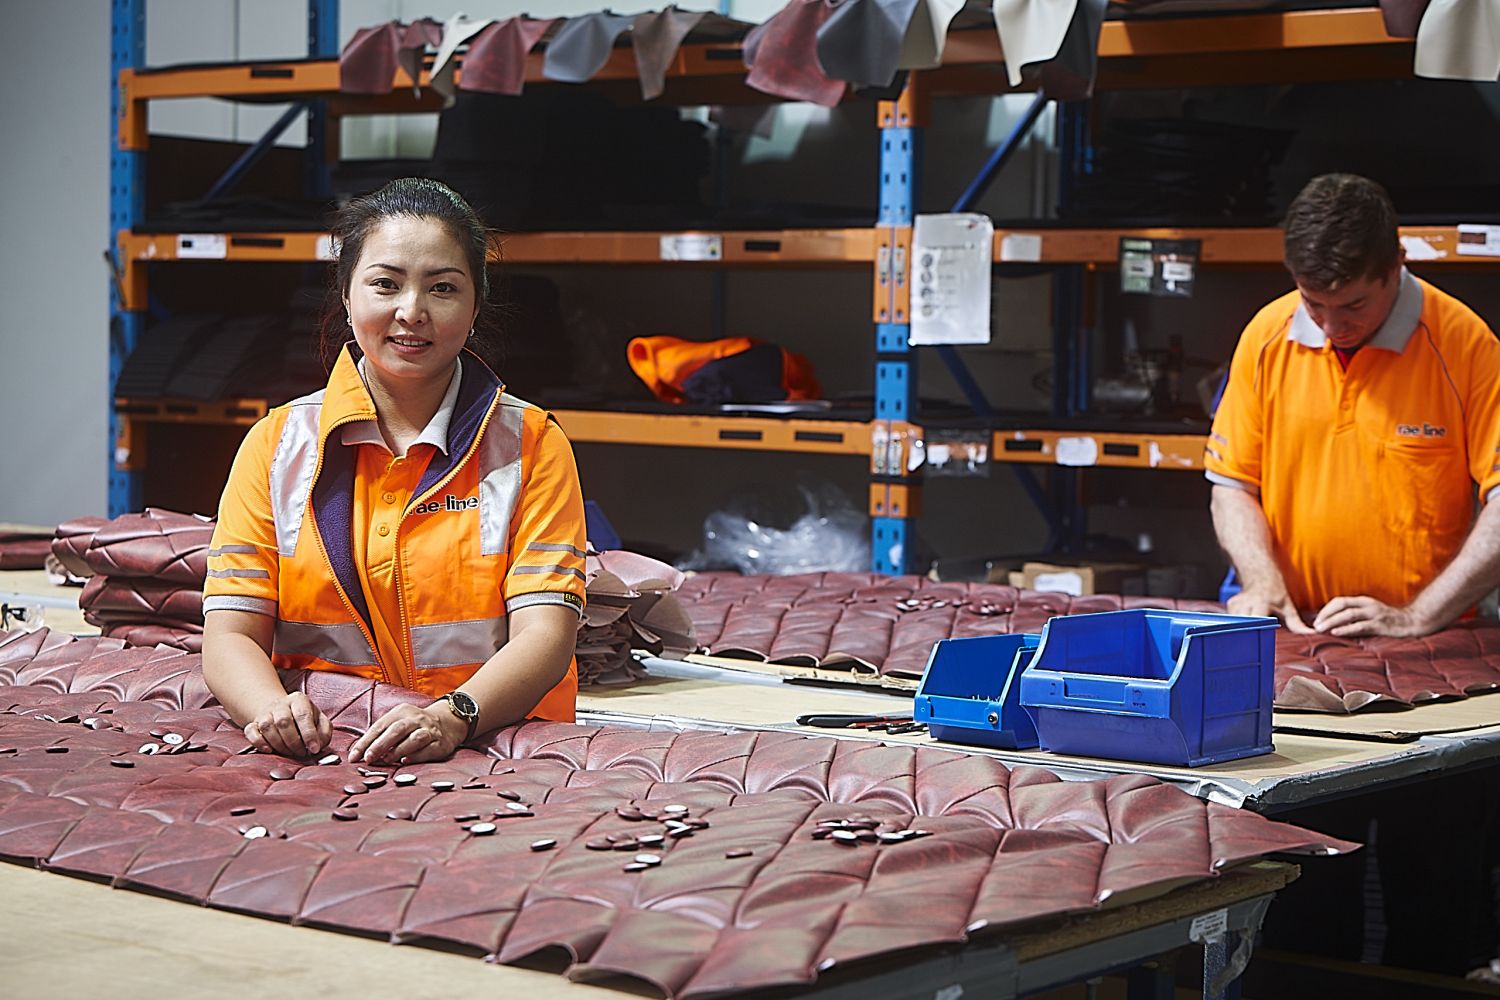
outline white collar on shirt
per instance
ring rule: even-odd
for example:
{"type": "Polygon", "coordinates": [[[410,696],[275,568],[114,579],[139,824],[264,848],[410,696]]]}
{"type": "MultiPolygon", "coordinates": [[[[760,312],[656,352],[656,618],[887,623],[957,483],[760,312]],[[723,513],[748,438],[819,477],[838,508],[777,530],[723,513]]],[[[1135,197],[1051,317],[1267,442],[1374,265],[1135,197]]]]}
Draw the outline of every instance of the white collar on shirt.
{"type": "MultiPolygon", "coordinates": [[[[1398,294],[1390,312],[1381,326],[1363,346],[1377,348],[1402,353],[1419,324],[1423,305],[1423,290],[1419,283],[1404,266],[1401,270],[1398,294]]],[[[1308,314],[1305,304],[1299,303],[1290,323],[1288,338],[1308,348],[1322,349],[1327,337],[1308,314]]]]}
{"type": "MultiPolygon", "coordinates": [[[[447,440],[449,427],[456,404],[462,373],[461,359],[455,359],[455,368],[439,408],[412,444],[431,444],[444,454],[448,455],[447,440]]],[[[361,420],[342,426],[340,440],[343,445],[373,444],[390,451],[375,420],[361,420]]],[[[359,374],[368,387],[364,358],[360,358],[358,365],[359,374]]]]}

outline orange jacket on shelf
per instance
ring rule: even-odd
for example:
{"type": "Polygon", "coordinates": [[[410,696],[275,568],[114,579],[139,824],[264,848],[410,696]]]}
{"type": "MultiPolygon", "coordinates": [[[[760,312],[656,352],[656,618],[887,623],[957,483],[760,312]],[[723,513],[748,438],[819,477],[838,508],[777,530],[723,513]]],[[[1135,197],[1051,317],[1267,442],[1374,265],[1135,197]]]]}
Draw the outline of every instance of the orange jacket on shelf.
{"type": "MultiPolygon", "coordinates": [[[[570,445],[548,413],[503,392],[503,385],[475,356],[464,354],[445,452],[435,449],[402,490],[380,476],[409,459],[391,459],[388,452],[342,441],[342,427],[376,420],[376,410],[348,348],[339,357],[326,389],[276,408],[252,428],[230,474],[209,558],[204,608],[251,611],[276,617],[273,662],[278,668],[331,669],[404,686],[437,697],[467,680],[508,638],[508,613],[537,603],[563,604],[581,612],[585,595],[583,506],[570,445]],[[378,571],[389,574],[387,587],[368,586],[378,571]]],[[[570,722],[575,716],[576,663],[529,715],[570,722]]]]}
{"type": "Polygon", "coordinates": [[[632,338],[626,351],[633,371],[660,400],[675,403],[763,402],[819,399],[822,392],[810,362],[801,355],[753,338],[734,337],[699,343],[670,336],[632,338]]]}

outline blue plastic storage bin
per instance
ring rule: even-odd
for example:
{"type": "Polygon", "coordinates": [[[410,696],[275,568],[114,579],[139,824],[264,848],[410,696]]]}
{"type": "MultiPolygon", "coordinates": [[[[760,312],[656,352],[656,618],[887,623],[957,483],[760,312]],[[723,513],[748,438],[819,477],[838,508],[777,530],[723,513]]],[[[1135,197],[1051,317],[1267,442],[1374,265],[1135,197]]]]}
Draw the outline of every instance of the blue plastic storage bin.
{"type": "Polygon", "coordinates": [[[940,740],[1005,749],[1033,748],[1038,745],[1037,729],[1019,701],[1019,676],[1035,652],[1042,637],[1032,634],[1013,634],[941,640],[934,645],[913,705],[913,721],[927,723],[930,734],[940,740]]]}
{"type": "Polygon", "coordinates": [[[1020,681],[1020,702],[1032,714],[1043,748],[1061,753],[1175,765],[1195,766],[1271,752],[1275,618],[1148,610],[1134,610],[1052,618],[1043,628],[1039,649],[1020,681]]]}

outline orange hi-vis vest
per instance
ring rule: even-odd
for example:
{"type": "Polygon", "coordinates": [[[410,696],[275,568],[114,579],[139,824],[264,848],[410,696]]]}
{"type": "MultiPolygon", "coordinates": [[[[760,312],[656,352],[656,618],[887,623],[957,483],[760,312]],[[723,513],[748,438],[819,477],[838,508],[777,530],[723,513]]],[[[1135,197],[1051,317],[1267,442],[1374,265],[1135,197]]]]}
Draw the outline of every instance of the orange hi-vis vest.
{"type": "MultiPolygon", "coordinates": [[[[397,684],[437,697],[463,683],[508,640],[508,613],[535,604],[563,604],[581,613],[584,601],[584,514],[571,447],[547,412],[505,393],[499,379],[474,356],[466,355],[448,432],[448,455],[435,449],[404,509],[390,511],[391,524],[354,524],[358,447],[340,443],[341,426],[376,419],[376,411],[349,347],[341,355],[324,390],[275,408],[252,429],[238,453],[225,490],[209,558],[204,610],[248,610],[276,617],[272,662],[276,667],[333,670],[397,684]],[[354,531],[395,533],[393,592],[366,592],[354,551],[354,531]],[[381,656],[375,637],[377,620],[383,634],[395,636],[400,656],[381,656]]],[[[567,722],[575,717],[577,674],[574,660],[565,676],[528,715],[567,722]]]]}

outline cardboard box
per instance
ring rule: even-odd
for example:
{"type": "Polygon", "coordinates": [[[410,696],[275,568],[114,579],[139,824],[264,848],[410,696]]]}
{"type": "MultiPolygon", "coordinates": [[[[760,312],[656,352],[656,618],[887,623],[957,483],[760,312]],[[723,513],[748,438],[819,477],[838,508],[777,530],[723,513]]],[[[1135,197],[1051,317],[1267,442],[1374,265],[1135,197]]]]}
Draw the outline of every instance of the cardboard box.
{"type": "Polygon", "coordinates": [[[1008,579],[1010,585],[1024,589],[1066,593],[1073,596],[1081,596],[1099,593],[1137,595],[1145,593],[1146,575],[1145,567],[1135,563],[1095,562],[1082,561],[1073,565],[1033,562],[1026,562],[1021,570],[1009,572],[1008,579]]]}

